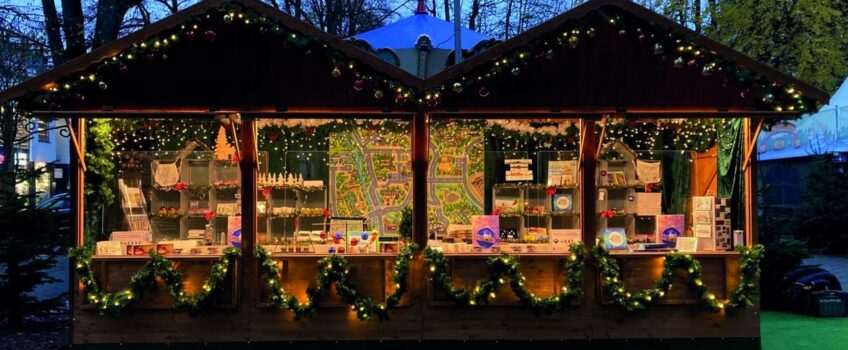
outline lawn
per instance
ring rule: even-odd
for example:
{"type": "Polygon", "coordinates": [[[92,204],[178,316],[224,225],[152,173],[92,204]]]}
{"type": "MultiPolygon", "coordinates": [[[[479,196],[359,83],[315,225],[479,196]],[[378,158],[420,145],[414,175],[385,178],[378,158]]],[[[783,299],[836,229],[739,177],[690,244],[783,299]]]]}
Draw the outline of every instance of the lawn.
{"type": "Polygon", "coordinates": [[[848,318],[821,318],[790,313],[770,311],[763,311],[761,317],[762,350],[777,350],[836,349],[848,347],[848,318]]]}

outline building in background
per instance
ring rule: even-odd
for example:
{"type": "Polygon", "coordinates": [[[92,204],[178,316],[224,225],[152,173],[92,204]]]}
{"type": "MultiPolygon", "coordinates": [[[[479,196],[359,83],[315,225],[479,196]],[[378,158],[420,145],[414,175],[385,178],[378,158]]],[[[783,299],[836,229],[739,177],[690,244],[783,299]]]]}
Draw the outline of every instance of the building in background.
{"type": "Polygon", "coordinates": [[[51,120],[34,119],[32,125],[35,129],[29,142],[28,153],[23,154],[27,157],[26,166],[30,169],[46,168],[45,174],[28,185],[37,193],[36,203],[57,194],[68,192],[69,181],[70,145],[64,121],[59,119],[51,120]]]}
{"type": "Polygon", "coordinates": [[[806,171],[814,161],[816,156],[829,155],[833,161],[845,163],[848,152],[848,79],[846,79],[827,104],[815,113],[805,115],[798,119],[777,124],[768,131],[763,130],[758,140],[757,151],[760,164],[761,186],[767,186],[768,190],[763,193],[765,199],[775,208],[784,209],[791,214],[801,203],[801,194],[803,190],[803,178],[806,171]]]}
{"type": "MultiPolygon", "coordinates": [[[[454,24],[430,15],[423,0],[419,0],[417,8],[413,16],[401,20],[370,31],[358,34],[348,39],[358,46],[388,62],[397,66],[408,72],[421,78],[427,78],[454,64],[454,52],[455,44],[454,35],[455,29],[454,24]]],[[[469,57],[484,50],[499,41],[484,34],[462,27],[460,33],[463,57],[469,57]]]]}

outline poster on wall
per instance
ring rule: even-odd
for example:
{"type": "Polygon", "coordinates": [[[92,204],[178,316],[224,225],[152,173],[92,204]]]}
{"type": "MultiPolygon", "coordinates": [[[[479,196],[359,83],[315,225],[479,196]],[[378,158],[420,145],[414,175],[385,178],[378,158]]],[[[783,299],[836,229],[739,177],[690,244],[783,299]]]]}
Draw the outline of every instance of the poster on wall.
{"type": "Polygon", "coordinates": [[[473,248],[479,249],[483,252],[492,252],[492,248],[499,248],[500,235],[499,224],[499,216],[495,215],[473,215],[471,218],[473,248]]]}
{"type": "Polygon", "coordinates": [[[678,237],[683,237],[685,230],[685,215],[679,214],[674,214],[670,215],[657,215],[657,232],[656,230],[657,237],[657,241],[663,243],[670,248],[675,248],[678,237]]]}
{"type": "Polygon", "coordinates": [[[242,216],[228,216],[227,233],[227,240],[226,245],[231,246],[237,248],[241,248],[242,232],[242,216]]]}

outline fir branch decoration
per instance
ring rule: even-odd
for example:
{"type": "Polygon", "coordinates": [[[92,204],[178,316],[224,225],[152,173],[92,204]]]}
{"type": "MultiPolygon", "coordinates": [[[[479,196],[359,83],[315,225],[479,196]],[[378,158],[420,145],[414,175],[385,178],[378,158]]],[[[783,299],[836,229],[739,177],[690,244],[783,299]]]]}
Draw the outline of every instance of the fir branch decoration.
{"type": "Polygon", "coordinates": [[[569,255],[565,264],[566,275],[563,282],[563,286],[557,294],[545,297],[540,297],[529,291],[525,285],[526,278],[519,270],[519,258],[504,253],[496,257],[489,258],[490,274],[488,279],[477,283],[473,290],[462,288],[454,288],[451,278],[447,271],[447,259],[443,253],[429,248],[425,249],[424,254],[425,263],[429,265],[431,283],[437,288],[446,292],[451,299],[459,305],[470,306],[485,304],[495,297],[498,290],[508,282],[504,279],[509,278],[509,285],[522,304],[533,311],[536,315],[543,313],[548,314],[573,307],[574,300],[583,295],[582,285],[585,268],[586,255],[583,243],[579,242],[571,245],[569,249],[569,255]]]}
{"type": "Polygon", "coordinates": [[[730,294],[730,299],[725,301],[718,300],[702,280],[700,263],[689,254],[669,253],[664,258],[664,266],[661,276],[655,283],[655,287],[631,293],[627,292],[623,282],[620,277],[621,273],[618,263],[601,244],[596,244],[592,251],[599,270],[604,290],[611,295],[615,303],[630,311],[642,310],[667,294],[672,286],[672,281],[680,269],[686,270],[686,282],[698,293],[702,306],[712,312],[719,312],[723,310],[730,312],[739,309],[752,306],[757,289],[757,283],[760,273],[759,263],[763,257],[764,249],[763,245],[757,245],[751,248],[737,245],[736,249],[740,254],[740,283],[730,294]]]}
{"type": "Polygon", "coordinates": [[[193,316],[211,306],[213,295],[220,290],[221,285],[228,275],[228,271],[233,262],[241,256],[240,250],[232,247],[225,248],[223,254],[212,266],[211,275],[203,284],[201,291],[193,295],[188,294],[184,289],[182,274],[175,269],[172,261],[153,251],[149,252],[151,260],[130,278],[129,286],[119,291],[111,292],[105,292],[101,290],[95,278],[92,267],[93,247],[77,247],[70,250],[69,255],[75,262],[75,268],[80,282],[83,286],[83,294],[90,303],[97,306],[101,315],[118,316],[135,301],[139,299],[146,289],[155,285],[157,276],[163,279],[173,299],[172,309],[177,310],[186,310],[193,316]]]}
{"type": "Polygon", "coordinates": [[[280,282],[280,273],[278,264],[273,258],[272,254],[261,246],[257,246],[256,254],[260,262],[262,275],[272,292],[269,300],[270,304],[280,309],[287,309],[294,312],[296,319],[313,315],[316,311],[319,301],[319,296],[325,291],[329,289],[331,283],[335,283],[337,293],[350,305],[360,320],[369,320],[375,316],[381,321],[389,319],[388,310],[395,308],[408,288],[408,277],[410,269],[410,263],[417,247],[413,242],[402,249],[393,267],[393,280],[395,284],[395,291],[381,303],[369,297],[361,296],[351,281],[347,261],[343,256],[335,254],[330,255],[318,261],[317,286],[307,289],[307,298],[306,302],[301,302],[294,296],[285,291],[280,282]]]}

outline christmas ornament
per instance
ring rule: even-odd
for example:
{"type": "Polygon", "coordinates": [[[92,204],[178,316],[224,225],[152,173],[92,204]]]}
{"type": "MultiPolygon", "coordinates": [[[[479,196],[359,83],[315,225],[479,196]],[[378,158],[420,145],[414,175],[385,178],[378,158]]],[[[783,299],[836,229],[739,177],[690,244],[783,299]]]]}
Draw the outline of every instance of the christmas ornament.
{"type": "Polygon", "coordinates": [[[463,89],[463,85],[459,82],[455,82],[452,86],[452,91],[456,93],[461,93],[463,89]]]}
{"type": "Polygon", "coordinates": [[[490,91],[484,86],[479,88],[478,93],[479,96],[484,98],[489,96],[490,95],[490,91]]]}
{"type": "Polygon", "coordinates": [[[354,81],[354,88],[356,91],[360,91],[363,90],[364,82],[362,79],[358,79],[354,81]]]}
{"type": "Polygon", "coordinates": [[[665,50],[662,44],[658,43],[657,42],[654,46],[654,51],[653,51],[655,55],[663,55],[665,52],[665,50]]]}
{"type": "Polygon", "coordinates": [[[374,90],[374,98],[378,99],[382,99],[384,97],[384,93],[380,90],[374,90]]]}
{"type": "Polygon", "coordinates": [[[332,77],[336,78],[340,76],[341,76],[342,72],[341,71],[338,67],[334,67],[332,71],[331,72],[332,77]]]}
{"type": "Polygon", "coordinates": [[[674,69],[675,68],[681,68],[683,67],[685,63],[683,58],[681,57],[677,57],[673,62],[674,69]]]}

